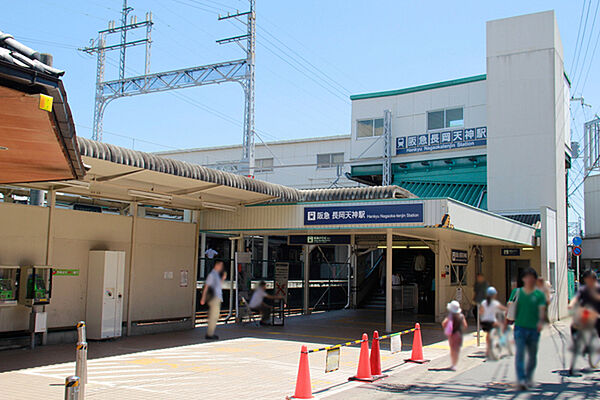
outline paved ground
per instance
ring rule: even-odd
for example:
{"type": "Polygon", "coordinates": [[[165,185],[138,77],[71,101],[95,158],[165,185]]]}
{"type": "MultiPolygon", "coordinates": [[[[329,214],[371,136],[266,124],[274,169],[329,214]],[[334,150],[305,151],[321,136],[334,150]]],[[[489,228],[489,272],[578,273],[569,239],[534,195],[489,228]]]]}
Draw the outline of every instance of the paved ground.
{"type": "MultiPolygon", "coordinates": [[[[300,346],[305,343],[311,348],[358,339],[362,332],[381,328],[383,315],[370,311],[339,311],[289,319],[285,327],[221,326],[217,329],[223,340],[216,342],[205,342],[203,327],[192,331],[124,338],[116,341],[90,343],[89,379],[86,399],[231,399],[282,399],[294,392],[300,346]]],[[[408,364],[403,361],[410,355],[412,335],[405,335],[402,353],[392,354],[388,351],[389,341],[382,342],[382,366],[390,376],[373,384],[363,384],[347,381],[356,371],[359,348],[343,347],[341,354],[340,370],[325,374],[325,352],[309,354],[313,392],[320,398],[336,399],[441,398],[594,398],[600,379],[600,373],[589,372],[578,378],[564,377],[561,372],[564,368],[561,361],[565,359],[562,338],[554,328],[548,328],[545,332],[540,353],[539,379],[542,384],[532,392],[522,395],[513,390],[513,358],[507,358],[497,362],[484,362],[482,350],[476,347],[476,340],[471,334],[466,337],[464,355],[458,372],[445,371],[448,364],[448,348],[438,324],[425,321],[422,326],[426,357],[432,360],[428,365],[408,364]]],[[[74,345],[40,347],[35,350],[13,350],[0,353],[0,399],[62,399],[64,378],[74,373],[74,345]]],[[[413,327],[412,320],[396,324],[394,331],[413,327]]]]}
{"type": "MultiPolygon", "coordinates": [[[[467,347],[458,372],[444,370],[448,363],[447,355],[432,361],[429,365],[413,366],[409,369],[403,368],[401,374],[394,374],[387,378],[374,384],[360,386],[326,398],[351,400],[356,399],[438,399],[442,398],[465,399],[600,399],[600,371],[583,370],[580,377],[567,376],[566,371],[570,362],[568,324],[560,323],[544,330],[540,346],[536,376],[537,384],[533,389],[527,392],[520,392],[515,389],[514,357],[507,357],[497,362],[484,361],[483,351],[473,346],[467,347]]],[[[586,366],[583,360],[577,364],[581,368],[586,366]]]]}
{"type": "MultiPolygon", "coordinates": [[[[158,399],[203,398],[280,399],[293,393],[297,371],[300,347],[303,343],[313,348],[359,339],[363,333],[383,328],[383,313],[362,310],[358,311],[339,311],[287,319],[285,327],[221,326],[217,330],[222,339],[217,342],[205,342],[204,328],[183,332],[132,337],[106,342],[90,342],[89,347],[89,380],[86,399],[158,399]]],[[[39,347],[33,351],[27,349],[3,351],[0,366],[0,398],[17,399],[62,398],[64,377],[74,373],[74,345],[56,345],[39,347]]],[[[310,354],[310,362],[313,387],[316,391],[342,384],[344,388],[358,386],[346,382],[356,371],[359,347],[344,347],[341,354],[340,370],[325,375],[325,352],[310,354]]],[[[402,364],[411,348],[412,335],[407,335],[403,342],[405,352],[393,355],[384,350],[382,357],[384,366],[393,367],[402,364]]],[[[441,331],[436,323],[424,322],[421,327],[425,344],[435,343],[441,339],[441,331]]],[[[394,331],[414,327],[413,320],[394,324],[394,331]]],[[[433,346],[428,353],[444,354],[445,350],[433,346]]],[[[388,343],[382,343],[382,348],[387,348],[388,343]]]]}

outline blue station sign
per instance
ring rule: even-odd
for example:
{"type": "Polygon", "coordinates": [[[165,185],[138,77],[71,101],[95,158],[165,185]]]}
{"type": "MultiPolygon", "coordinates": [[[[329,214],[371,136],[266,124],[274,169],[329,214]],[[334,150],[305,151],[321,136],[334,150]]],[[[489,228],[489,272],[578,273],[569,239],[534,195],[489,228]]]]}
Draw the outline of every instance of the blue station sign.
{"type": "Polygon", "coordinates": [[[423,203],[413,203],[409,204],[362,205],[310,207],[304,207],[304,225],[327,225],[360,224],[405,223],[424,223],[423,203]]]}
{"type": "Polygon", "coordinates": [[[405,154],[465,148],[483,146],[487,144],[487,127],[452,130],[399,137],[396,138],[396,155],[405,154]]]}

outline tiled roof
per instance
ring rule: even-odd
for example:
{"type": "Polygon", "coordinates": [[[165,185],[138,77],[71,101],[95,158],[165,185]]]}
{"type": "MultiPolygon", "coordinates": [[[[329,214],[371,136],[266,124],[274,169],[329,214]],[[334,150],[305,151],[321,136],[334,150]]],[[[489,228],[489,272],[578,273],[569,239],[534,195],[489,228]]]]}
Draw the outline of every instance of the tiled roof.
{"type": "Polygon", "coordinates": [[[138,167],[154,171],[203,181],[268,195],[276,198],[275,202],[308,202],[346,200],[370,200],[394,198],[409,198],[414,197],[411,193],[397,186],[362,187],[306,190],[301,190],[246,177],[239,175],[157,155],[129,149],[109,144],[78,137],[79,150],[81,155],[125,165],[138,167]]]}
{"type": "Polygon", "coordinates": [[[65,72],[47,65],[41,61],[41,53],[38,52],[21,43],[14,39],[12,35],[0,31],[0,60],[2,60],[13,64],[40,72],[56,77],[62,76],[65,72]]]}

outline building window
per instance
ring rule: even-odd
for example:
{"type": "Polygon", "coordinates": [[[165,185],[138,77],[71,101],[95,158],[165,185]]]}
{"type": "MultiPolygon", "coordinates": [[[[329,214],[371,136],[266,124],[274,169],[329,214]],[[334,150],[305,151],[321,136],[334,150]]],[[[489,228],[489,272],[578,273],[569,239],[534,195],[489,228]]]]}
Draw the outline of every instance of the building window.
{"type": "Polygon", "coordinates": [[[331,168],[335,167],[344,163],[344,153],[328,153],[324,154],[317,154],[317,168],[331,168]]]}
{"type": "Polygon", "coordinates": [[[361,138],[379,136],[383,135],[383,118],[374,119],[357,120],[357,138],[361,138]]]}
{"type": "Polygon", "coordinates": [[[466,273],[467,265],[451,265],[451,269],[450,274],[451,285],[466,285],[467,283],[467,277],[466,273]]]}
{"type": "Polygon", "coordinates": [[[456,108],[437,111],[432,111],[427,113],[428,130],[434,130],[448,128],[459,127],[464,126],[463,108],[461,106],[460,108],[456,108]]]}
{"type": "Polygon", "coordinates": [[[273,168],[274,162],[273,158],[263,158],[261,159],[256,159],[255,162],[255,172],[269,172],[273,171],[273,168]]]}

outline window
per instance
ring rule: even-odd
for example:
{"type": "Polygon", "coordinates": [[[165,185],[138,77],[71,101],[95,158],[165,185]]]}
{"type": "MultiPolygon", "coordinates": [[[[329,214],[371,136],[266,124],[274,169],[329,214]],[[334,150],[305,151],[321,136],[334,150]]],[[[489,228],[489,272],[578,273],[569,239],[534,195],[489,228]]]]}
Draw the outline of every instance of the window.
{"type": "Polygon", "coordinates": [[[428,130],[433,130],[456,127],[460,127],[464,125],[463,108],[456,108],[437,111],[432,111],[427,113],[428,130]]]}
{"type": "Polygon", "coordinates": [[[317,154],[317,168],[330,168],[335,167],[344,163],[344,153],[328,153],[324,154],[317,154]]]}
{"type": "Polygon", "coordinates": [[[374,119],[357,120],[357,138],[361,138],[379,136],[383,135],[383,118],[374,119]]]}
{"type": "Polygon", "coordinates": [[[466,285],[467,283],[467,278],[466,273],[467,265],[451,265],[451,269],[450,274],[451,285],[466,285]]]}
{"type": "Polygon", "coordinates": [[[273,171],[273,168],[274,162],[273,158],[263,158],[261,159],[256,159],[255,162],[255,172],[268,172],[273,171]]]}

